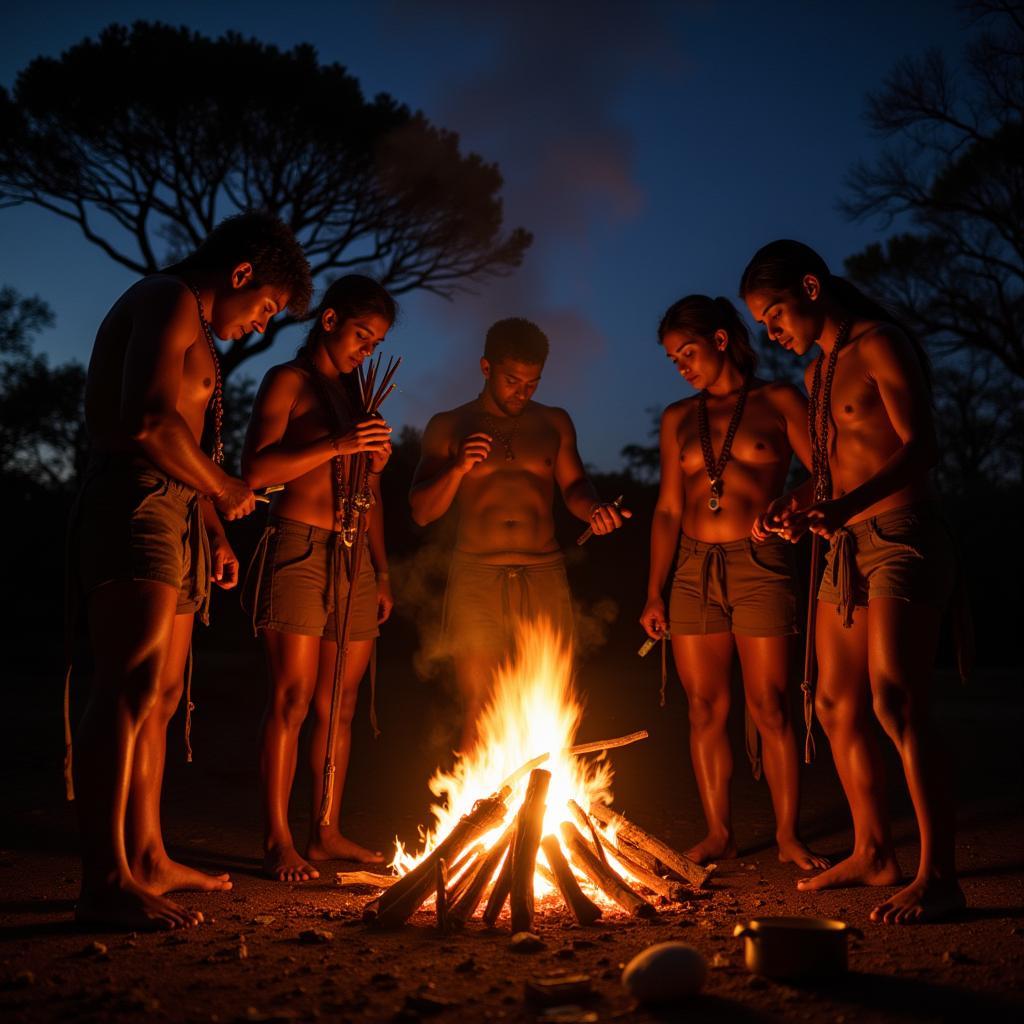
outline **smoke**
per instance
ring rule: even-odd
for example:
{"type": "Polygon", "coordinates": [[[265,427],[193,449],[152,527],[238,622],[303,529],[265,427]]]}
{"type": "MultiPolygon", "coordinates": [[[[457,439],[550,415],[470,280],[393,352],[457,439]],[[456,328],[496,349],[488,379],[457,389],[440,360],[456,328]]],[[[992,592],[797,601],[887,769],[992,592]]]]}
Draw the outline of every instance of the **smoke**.
{"type": "Polygon", "coordinates": [[[596,235],[641,215],[647,199],[636,164],[633,132],[618,104],[639,76],[673,69],[677,64],[664,6],[650,4],[594,3],[487,5],[449,1],[426,5],[393,3],[393,21],[408,32],[438,32],[438,20],[450,27],[450,36],[479,57],[475,67],[440,79],[427,112],[434,121],[460,133],[463,148],[498,163],[504,177],[505,226],[523,225],[535,235],[523,267],[507,278],[480,284],[478,294],[460,296],[451,304],[431,299],[430,316],[437,319],[445,336],[444,369],[424,372],[403,411],[421,425],[432,413],[470,399],[480,389],[478,363],[487,326],[505,316],[524,316],[537,322],[551,340],[552,351],[537,400],[569,407],[587,393],[588,378],[599,369],[610,339],[590,311],[596,303],[589,280],[596,235]],[[548,283],[555,278],[560,282],[557,294],[548,283]],[[431,396],[432,408],[420,396],[431,396]]]}

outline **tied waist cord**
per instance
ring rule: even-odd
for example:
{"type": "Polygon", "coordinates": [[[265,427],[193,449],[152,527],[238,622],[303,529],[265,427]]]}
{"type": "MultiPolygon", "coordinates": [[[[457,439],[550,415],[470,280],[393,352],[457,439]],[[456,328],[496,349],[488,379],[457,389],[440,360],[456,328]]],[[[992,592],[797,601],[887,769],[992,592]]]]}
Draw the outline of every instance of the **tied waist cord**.
{"type": "Polygon", "coordinates": [[[832,535],[832,550],[831,583],[838,590],[839,598],[836,611],[842,618],[843,628],[852,628],[855,604],[854,591],[855,556],[853,535],[848,528],[841,527],[832,535]]]}
{"type": "Polygon", "coordinates": [[[728,604],[726,577],[726,556],[724,548],[718,544],[710,544],[705,552],[700,571],[701,601],[701,629],[703,634],[706,630],[707,608],[710,597],[711,578],[713,573],[717,576],[718,586],[721,602],[727,612],[731,611],[728,604]]]}

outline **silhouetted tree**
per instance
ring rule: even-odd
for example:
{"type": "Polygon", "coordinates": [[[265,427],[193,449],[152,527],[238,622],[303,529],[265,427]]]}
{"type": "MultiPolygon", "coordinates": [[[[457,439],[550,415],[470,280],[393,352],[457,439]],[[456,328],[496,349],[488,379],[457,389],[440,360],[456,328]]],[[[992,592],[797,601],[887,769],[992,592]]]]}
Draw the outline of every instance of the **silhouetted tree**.
{"type": "MultiPolygon", "coordinates": [[[[358,270],[375,275],[395,294],[421,288],[447,297],[471,283],[518,267],[532,237],[522,229],[502,233],[501,176],[496,166],[460,152],[458,139],[384,93],[367,102],[356,79],[338,64],[321,65],[308,44],[286,51],[230,32],[217,39],[158,23],[136,22],[131,28],[115,25],[67,50],[59,59],[37,58],[21,71],[11,92],[0,89],[0,203],[30,202],[78,225],[85,237],[113,259],[140,274],[151,273],[196,245],[223,215],[244,207],[273,210],[295,229],[317,276],[358,270]]],[[[269,346],[289,320],[278,318],[265,334],[232,346],[224,358],[225,372],[269,346]]]]}
{"type": "Polygon", "coordinates": [[[847,259],[848,275],[901,314],[936,353],[968,351],[994,359],[1018,378],[1024,378],[1024,159],[1024,5],[1007,0],[978,0],[967,7],[978,29],[966,48],[963,72],[955,75],[937,50],[897,64],[880,91],[869,96],[867,118],[874,130],[891,142],[876,161],[856,165],[848,181],[849,192],[842,206],[853,218],[909,219],[910,228],[847,259]]]}
{"type": "Polygon", "coordinates": [[[46,356],[32,352],[34,337],[42,330],[53,326],[54,316],[48,305],[39,298],[22,298],[13,288],[4,287],[0,289],[0,475],[6,499],[26,497],[25,490],[66,491],[71,487],[83,459],[86,446],[82,405],[85,371],[79,363],[71,362],[51,367],[46,356]]]}

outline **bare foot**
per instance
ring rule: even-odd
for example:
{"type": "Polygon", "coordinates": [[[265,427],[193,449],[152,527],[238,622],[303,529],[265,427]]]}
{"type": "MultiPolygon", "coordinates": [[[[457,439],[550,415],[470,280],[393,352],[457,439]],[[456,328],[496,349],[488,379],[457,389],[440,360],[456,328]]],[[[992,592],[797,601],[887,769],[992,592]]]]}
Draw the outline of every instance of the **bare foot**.
{"type": "Polygon", "coordinates": [[[294,846],[290,844],[286,846],[277,846],[267,849],[264,858],[264,871],[270,878],[283,882],[300,882],[319,878],[319,871],[300,856],[294,846]]]}
{"type": "Polygon", "coordinates": [[[778,840],[779,860],[783,863],[793,863],[803,870],[823,870],[831,867],[831,862],[826,858],[816,854],[812,851],[796,837],[778,840]]]}
{"type": "Polygon", "coordinates": [[[904,924],[923,923],[945,919],[956,915],[966,907],[966,900],[956,878],[947,880],[926,879],[916,880],[873,909],[869,915],[872,921],[888,924],[904,924]]]}
{"type": "Polygon", "coordinates": [[[731,835],[715,835],[709,834],[700,842],[686,851],[684,855],[689,859],[698,864],[704,864],[717,859],[723,859],[734,858],[737,854],[736,847],[731,835]]]}
{"type": "Polygon", "coordinates": [[[834,866],[811,878],[803,878],[797,881],[797,889],[804,891],[811,891],[841,887],[894,885],[900,881],[901,872],[893,854],[859,854],[855,853],[834,866]]]}
{"type": "Polygon", "coordinates": [[[203,914],[189,910],[168,899],[149,891],[133,879],[89,891],[83,891],[75,908],[75,919],[78,924],[91,927],[112,928],[128,931],[151,931],[190,927],[203,923],[203,914]]]}
{"type": "Polygon", "coordinates": [[[132,869],[136,879],[149,890],[159,895],[174,891],[199,891],[206,892],[232,890],[232,885],[229,874],[211,875],[164,857],[164,858],[132,869]]]}
{"type": "Polygon", "coordinates": [[[307,851],[307,856],[312,860],[347,860],[367,864],[379,864],[385,862],[381,851],[372,851],[363,847],[332,830],[327,830],[319,833],[316,839],[311,839],[307,851]]]}

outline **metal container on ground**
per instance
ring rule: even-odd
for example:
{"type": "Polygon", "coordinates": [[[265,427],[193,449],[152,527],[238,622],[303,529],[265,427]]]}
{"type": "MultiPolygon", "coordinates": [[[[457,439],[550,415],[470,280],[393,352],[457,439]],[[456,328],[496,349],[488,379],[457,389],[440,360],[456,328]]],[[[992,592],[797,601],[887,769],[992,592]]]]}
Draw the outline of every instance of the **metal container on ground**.
{"type": "Polygon", "coordinates": [[[803,917],[766,917],[752,919],[746,925],[736,925],[733,936],[744,938],[746,967],[753,973],[774,979],[805,979],[835,977],[847,971],[847,938],[850,933],[863,937],[860,931],[839,920],[803,917]]]}

